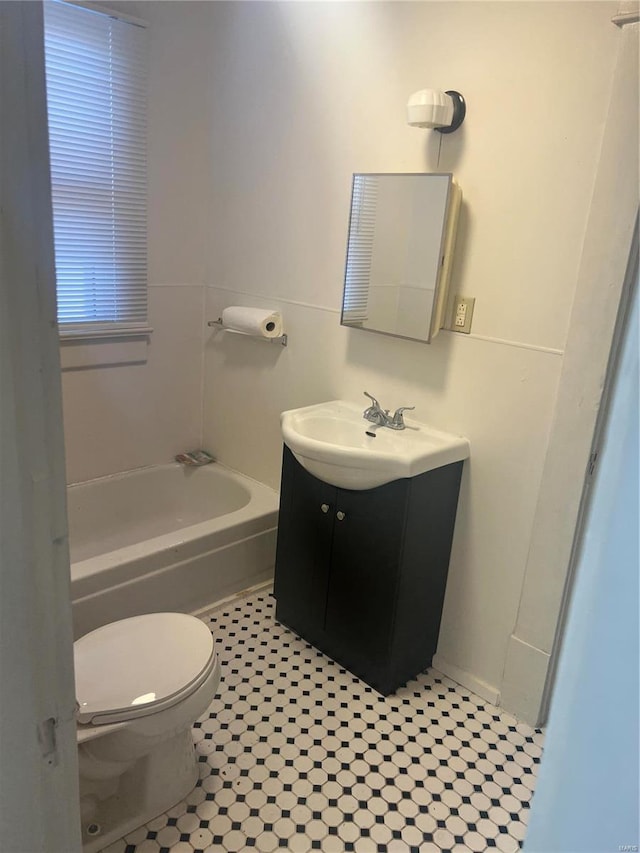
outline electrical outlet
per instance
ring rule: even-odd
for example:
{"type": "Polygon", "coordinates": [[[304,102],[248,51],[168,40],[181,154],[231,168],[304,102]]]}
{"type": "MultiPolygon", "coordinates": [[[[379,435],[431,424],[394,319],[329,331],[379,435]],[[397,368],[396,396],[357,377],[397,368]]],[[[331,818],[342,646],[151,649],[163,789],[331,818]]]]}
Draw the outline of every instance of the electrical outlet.
{"type": "Polygon", "coordinates": [[[452,330],[468,334],[470,332],[475,300],[475,298],[455,295],[453,314],[452,330]]]}

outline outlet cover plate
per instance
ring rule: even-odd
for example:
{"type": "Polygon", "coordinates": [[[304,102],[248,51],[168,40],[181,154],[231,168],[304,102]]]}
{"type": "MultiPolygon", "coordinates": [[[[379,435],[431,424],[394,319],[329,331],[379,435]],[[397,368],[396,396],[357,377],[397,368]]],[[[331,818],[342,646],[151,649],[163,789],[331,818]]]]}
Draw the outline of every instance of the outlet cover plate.
{"type": "Polygon", "coordinates": [[[475,298],[471,297],[461,296],[456,294],[454,298],[451,327],[451,331],[459,332],[467,334],[470,332],[475,302],[475,298]]]}

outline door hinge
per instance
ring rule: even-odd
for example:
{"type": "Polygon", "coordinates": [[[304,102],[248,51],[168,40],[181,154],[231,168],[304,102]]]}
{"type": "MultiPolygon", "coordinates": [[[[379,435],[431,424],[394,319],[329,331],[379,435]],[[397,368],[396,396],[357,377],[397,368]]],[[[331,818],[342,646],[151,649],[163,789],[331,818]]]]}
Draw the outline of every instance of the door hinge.
{"type": "Polygon", "coordinates": [[[591,477],[593,476],[598,456],[598,450],[592,452],[589,459],[588,468],[588,476],[591,477]]]}
{"type": "Polygon", "coordinates": [[[37,730],[38,738],[42,756],[46,763],[50,765],[57,765],[57,739],[56,735],[57,721],[55,717],[49,717],[38,724],[37,730]]]}

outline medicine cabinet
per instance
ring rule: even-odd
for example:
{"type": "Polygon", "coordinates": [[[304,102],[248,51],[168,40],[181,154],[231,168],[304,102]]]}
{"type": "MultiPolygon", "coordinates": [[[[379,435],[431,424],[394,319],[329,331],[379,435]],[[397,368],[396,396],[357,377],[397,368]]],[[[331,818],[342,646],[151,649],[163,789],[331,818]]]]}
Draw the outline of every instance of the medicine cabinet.
{"type": "Polygon", "coordinates": [[[462,193],[450,173],[409,174],[360,174],[353,175],[351,206],[341,324],[347,326],[430,343],[445,322],[448,282],[462,193]]]}

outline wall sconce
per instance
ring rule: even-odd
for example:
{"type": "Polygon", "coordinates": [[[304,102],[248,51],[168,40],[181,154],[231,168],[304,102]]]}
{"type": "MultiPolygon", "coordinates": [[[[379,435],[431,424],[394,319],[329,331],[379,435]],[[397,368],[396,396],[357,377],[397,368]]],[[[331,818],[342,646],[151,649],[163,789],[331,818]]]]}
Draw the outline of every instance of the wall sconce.
{"type": "Polygon", "coordinates": [[[414,93],[410,97],[407,104],[407,121],[410,126],[434,129],[441,133],[450,133],[456,130],[463,122],[466,112],[466,106],[464,98],[459,92],[453,90],[443,91],[431,89],[425,89],[414,93]]]}

